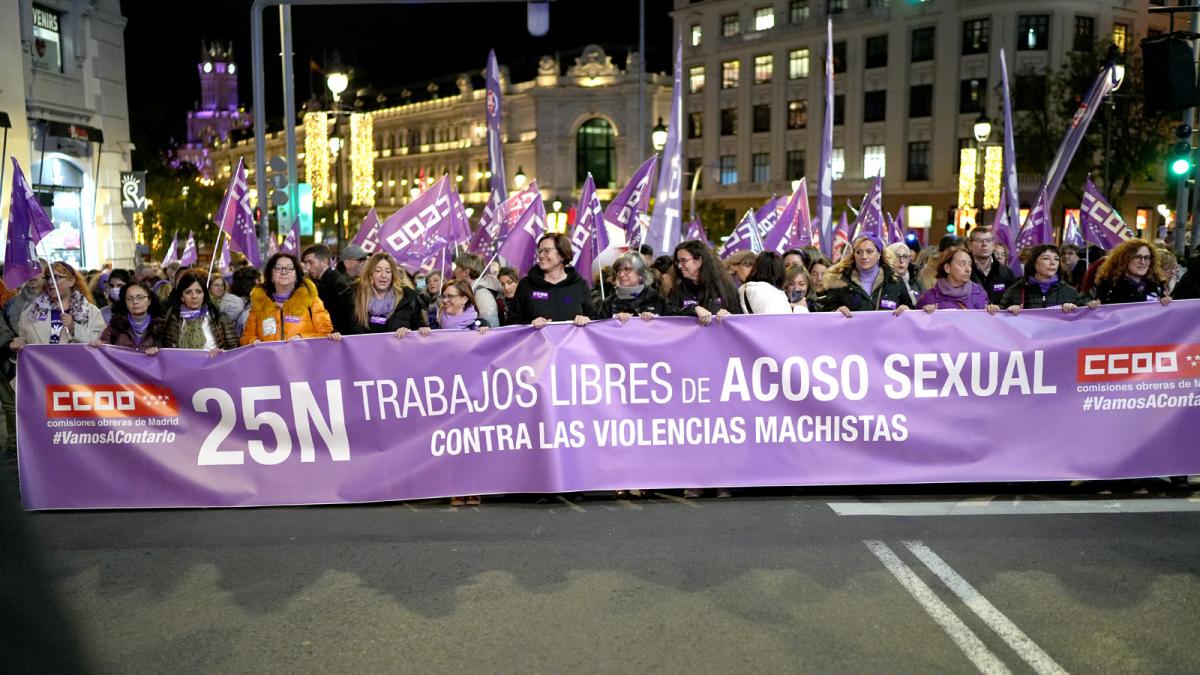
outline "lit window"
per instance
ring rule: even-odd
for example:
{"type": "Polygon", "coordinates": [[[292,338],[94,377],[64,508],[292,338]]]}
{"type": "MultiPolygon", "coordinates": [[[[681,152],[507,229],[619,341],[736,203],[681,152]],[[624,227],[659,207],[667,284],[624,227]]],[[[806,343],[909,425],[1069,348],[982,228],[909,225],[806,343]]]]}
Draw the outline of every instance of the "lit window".
{"type": "Polygon", "coordinates": [[[775,24],[774,7],[763,7],[755,9],[754,14],[754,31],[763,31],[772,29],[775,24]]]}
{"type": "Polygon", "coordinates": [[[1113,27],[1112,41],[1114,46],[1122,53],[1126,53],[1129,35],[1129,24],[1115,23],[1113,27]]]}
{"type": "Polygon", "coordinates": [[[845,157],[844,148],[836,147],[832,149],[831,166],[832,179],[838,180],[843,177],[845,170],[845,157]]]}
{"type": "Polygon", "coordinates": [[[689,93],[699,93],[703,91],[705,82],[705,71],[704,66],[691,66],[689,69],[689,93]]]}
{"type": "Polygon", "coordinates": [[[730,89],[739,87],[740,73],[740,61],[736,60],[722,62],[722,89],[730,89]]]}
{"type": "Polygon", "coordinates": [[[720,181],[722,185],[732,185],[737,183],[738,179],[736,164],[736,156],[732,155],[724,155],[719,157],[719,167],[720,181]]]}
{"type": "Polygon", "coordinates": [[[692,47],[697,47],[701,45],[702,41],[702,28],[700,24],[692,24],[690,32],[690,43],[692,47]]]}
{"type": "Polygon", "coordinates": [[[868,179],[873,178],[878,175],[885,175],[886,163],[886,153],[885,146],[881,144],[879,145],[868,145],[864,147],[863,164],[863,178],[868,179]]]}
{"type": "Polygon", "coordinates": [[[764,84],[771,82],[773,71],[773,56],[769,54],[754,57],[754,80],[755,84],[764,84]]]}
{"type": "MultiPolygon", "coordinates": [[[[34,4],[32,8],[32,32],[34,40],[34,47],[30,51],[32,58],[32,66],[36,69],[53,72],[63,72],[62,43],[60,28],[60,14],[50,9],[34,4]]],[[[211,68],[211,64],[205,64],[211,68]]]]}
{"type": "Polygon", "coordinates": [[[807,100],[793,100],[788,102],[787,129],[802,129],[806,128],[807,120],[807,100]]]}
{"type": "Polygon", "coordinates": [[[807,78],[809,75],[809,49],[798,49],[789,51],[788,68],[788,75],[789,79],[794,79],[807,78]]]}
{"type": "Polygon", "coordinates": [[[721,16],[722,30],[722,36],[729,37],[739,34],[740,28],[739,16],[736,14],[730,14],[721,16]]]}

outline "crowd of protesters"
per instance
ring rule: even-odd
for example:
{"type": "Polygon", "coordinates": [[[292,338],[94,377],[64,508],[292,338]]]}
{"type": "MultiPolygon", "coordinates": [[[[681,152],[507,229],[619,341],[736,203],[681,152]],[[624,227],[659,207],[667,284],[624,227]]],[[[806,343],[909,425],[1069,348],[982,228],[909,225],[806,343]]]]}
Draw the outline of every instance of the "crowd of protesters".
{"type": "MultiPolygon", "coordinates": [[[[471,330],[483,333],[500,326],[527,325],[539,329],[556,320],[583,326],[596,319],[651,321],[660,316],[688,316],[704,327],[734,314],[792,314],[835,311],[848,319],[863,311],[888,311],[896,317],[911,308],[930,313],[948,309],[1019,313],[1023,309],[1057,308],[1065,313],[1111,304],[1153,302],[1167,305],[1174,298],[1200,298],[1200,256],[1184,269],[1162,242],[1128,240],[1110,251],[1044,244],[1021,252],[1019,265],[1010,265],[989,227],[977,227],[963,241],[948,235],[936,246],[884,242],[871,235],[855,237],[835,263],[812,247],[777,253],[736,252],[722,260],[701,241],[684,241],[670,254],[655,258],[648,246],[619,255],[590,285],[569,263],[575,256],[568,235],[544,234],[537,243],[535,265],[524,275],[471,253],[458,253],[447,276],[436,270],[414,276],[381,251],[370,255],[359,246],[347,246],[338,260],[324,244],[309,246],[299,256],[277,252],[258,270],[242,260],[231,273],[210,275],[206,270],[143,263],[133,270],[112,269],[86,274],[62,261],[43,266],[42,274],[11,291],[0,282],[0,402],[6,418],[5,455],[15,455],[13,384],[17,354],[28,344],[86,343],[95,348],[124,347],[152,356],[164,348],[203,349],[209,356],[266,342],[318,338],[340,341],[343,335],[389,333],[400,339],[437,330],[471,330]]],[[[451,504],[479,504],[479,496],[453,497],[451,504]]],[[[700,490],[688,489],[685,497],[700,496],[700,490]]]]}

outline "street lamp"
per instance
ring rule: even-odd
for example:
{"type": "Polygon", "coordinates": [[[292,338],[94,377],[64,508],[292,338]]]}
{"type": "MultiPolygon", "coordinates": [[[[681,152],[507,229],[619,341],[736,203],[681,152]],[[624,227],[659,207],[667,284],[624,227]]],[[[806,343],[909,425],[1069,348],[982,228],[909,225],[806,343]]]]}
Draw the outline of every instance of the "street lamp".
{"type": "Polygon", "coordinates": [[[514,184],[518,190],[519,189],[523,188],[526,183],[527,179],[527,175],[523,172],[523,168],[519,165],[516,173],[514,176],[514,184]]]}
{"type": "Polygon", "coordinates": [[[990,120],[982,111],[976,120],[973,126],[974,136],[977,142],[981,145],[987,141],[990,136],[992,128],[990,120]]]}
{"type": "Polygon", "coordinates": [[[973,131],[974,137],[977,142],[976,175],[976,183],[979,187],[980,193],[980,201],[975,220],[975,226],[983,225],[985,191],[983,184],[983,176],[985,145],[991,134],[992,125],[990,120],[982,110],[980,114],[973,124],[973,131]]]}
{"type": "Polygon", "coordinates": [[[651,132],[652,146],[656,152],[662,151],[667,142],[668,134],[668,130],[660,116],[656,125],[651,132]]]}
{"type": "Polygon", "coordinates": [[[340,95],[348,88],[348,77],[345,73],[338,71],[327,74],[327,85],[333,96],[333,100],[336,102],[340,101],[340,95]]]}
{"type": "Polygon", "coordinates": [[[340,151],[342,142],[338,134],[340,119],[340,95],[348,88],[349,76],[339,69],[333,69],[327,76],[326,84],[332,95],[334,120],[333,138],[330,139],[330,147],[335,159],[335,180],[337,187],[335,191],[335,222],[337,247],[340,255],[341,249],[343,224],[342,201],[341,196],[343,183],[342,176],[342,166],[340,151]]]}

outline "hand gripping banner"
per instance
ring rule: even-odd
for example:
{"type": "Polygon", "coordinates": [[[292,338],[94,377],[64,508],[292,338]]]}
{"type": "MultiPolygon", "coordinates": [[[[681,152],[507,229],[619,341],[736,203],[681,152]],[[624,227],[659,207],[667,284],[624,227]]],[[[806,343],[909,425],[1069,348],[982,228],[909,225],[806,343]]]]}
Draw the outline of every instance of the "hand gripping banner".
{"type": "Polygon", "coordinates": [[[19,357],[19,463],[23,502],[28,509],[203,507],[371,502],[474,494],[694,487],[1112,479],[1200,473],[1195,431],[1200,423],[1200,300],[1076,310],[1029,310],[1017,317],[970,311],[875,313],[732,317],[706,328],[684,318],[498,329],[484,335],[469,331],[436,331],[428,337],[379,335],[265,344],[208,357],[203,351],[165,350],[152,357],[119,348],[29,346],[19,357]]]}

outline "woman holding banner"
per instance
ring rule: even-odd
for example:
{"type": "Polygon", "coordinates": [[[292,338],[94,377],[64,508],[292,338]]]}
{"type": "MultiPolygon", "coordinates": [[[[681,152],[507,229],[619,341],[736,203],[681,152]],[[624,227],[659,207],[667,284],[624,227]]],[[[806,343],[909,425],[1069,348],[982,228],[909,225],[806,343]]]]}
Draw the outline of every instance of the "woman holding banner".
{"type": "Polygon", "coordinates": [[[1099,300],[1090,300],[1068,284],[1061,282],[1058,277],[1059,265],[1059,255],[1057,246],[1050,244],[1044,244],[1032,248],[1024,268],[1024,276],[1005,291],[999,303],[1000,307],[1006,309],[1015,316],[1024,308],[1033,309],[1060,307],[1063,312],[1068,314],[1084,304],[1093,310],[1101,304],[1099,300]]]}
{"type": "Polygon", "coordinates": [[[573,248],[569,237],[562,233],[547,233],[538,238],[536,250],[537,263],[519,283],[508,316],[508,325],[530,325],[539,330],[551,321],[572,321],[578,326],[587,325],[594,312],[587,283],[568,262],[573,259],[573,248]]]}
{"type": "Polygon", "coordinates": [[[395,332],[401,329],[416,330],[426,326],[426,319],[415,290],[406,284],[407,277],[386,252],[377,252],[368,259],[364,267],[364,273],[354,288],[352,312],[354,332],[358,334],[372,333],[395,332]]]}
{"type": "Polygon", "coordinates": [[[509,308],[513,301],[520,278],[519,272],[511,267],[500,267],[497,273],[497,278],[501,291],[501,295],[497,298],[500,315],[501,325],[507,325],[507,317],[509,308]]]}
{"type": "Polygon", "coordinates": [[[166,333],[166,323],[161,305],[148,283],[136,281],[121,285],[117,299],[112,304],[112,319],[99,337],[90,344],[94,347],[113,345],[128,348],[151,355],[156,354],[160,348],[167,346],[166,333]]]}
{"type": "Polygon", "coordinates": [[[895,267],[893,271],[896,278],[905,285],[915,306],[921,306],[916,302],[925,289],[922,285],[912,263],[914,254],[911,248],[903,242],[895,242],[886,246],[886,250],[890,252],[894,261],[895,267]]]}
{"type": "Polygon", "coordinates": [[[885,250],[880,239],[872,235],[863,235],[854,239],[850,245],[851,255],[846,256],[827,271],[824,277],[825,293],[818,301],[821,311],[837,311],[848,319],[854,311],[866,311],[887,310],[898,316],[913,305],[907,285],[895,278],[891,252],[885,250]]]}
{"type": "Polygon", "coordinates": [[[290,253],[279,252],[270,257],[264,268],[264,281],[262,286],[252,290],[249,315],[241,339],[241,345],[251,345],[266,341],[281,341],[308,338],[327,337],[335,341],[341,341],[341,335],[334,331],[329,313],[321,302],[315,284],[304,277],[297,257],[290,253]]]}
{"type": "Polygon", "coordinates": [[[484,259],[480,256],[473,253],[465,252],[457,255],[454,259],[454,279],[459,280],[464,280],[474,285],[475,305],[482,319],[491,327],[495,328],[500,326],[499,312],[497,298],[500,288],[498,280],[490,274],[484,275],[484,259]]]}
{"type": "Polygon", "coordinates": [[[27,344],[48,344],[89,343],[99,338],[106,325],[99,309],[93,302],[84,279],[75,269],[65,262],[53,262],[44,275],[43,290],[23,313],[18,326],[18,337],[12,341],[11,348],[15,351],[27,344]]]}
{"type": "Polygon", "coordinates": [[[813,300],[814,296],[808,270],[801,266],[788,267],[785,274],[783,290],[787,295],[793,313],[809,313],[813,311],[813,300]]]}
{"type": "MultiPolygon", "coordinates": [[[[753,264],[750,273],[738,289],[739,301],[744,314],[792,314],[792,308],[787,295],[782,289],[785,278],[785,266],[782,258],[774,252],[768,251],[758,255],[753,264]]],[[[803,265],[796,265],[798,269],[803,265]]]]}
{"type": "Polygon", "coordinates": [[[630,251],[617,258],[612,267],[615,275],[615,282],[608,295],[602,303],[598,316],[604,318],[613,317],[623,324],[635,316],[648,320],[665,313],[665,301],[654,288],[652,270],[647,267],[643,256],[639,252],[630,251]]]}
{"type": "Polygon", "coordinates": [[[929,314],[939,309],[985,309],[990,314],[995,314],[999,306],[989,303],[987,292],[980,286],[971,280],[973,259],[970,253],[963,248],[953,247],[943,252],[938,261],[934,286],[922,294],[916,304],[929,314]]]}
{"type": "Polygon", "coordinates": [[[1094,295],[1102,304],[1115,304],[1149,302],[1159,302],[1165,306],[1172,301],[1165,288],[1166,276],[1161,267],[1159,258],[1148,244],[1142,240],[1132,239],[1120,244],[1110,252],[1096,274],[1094,295]]]}
{"type": "Polygon", "coordinates": [[[205,282],[205,272],[200,270],[188,270],[183,273],[167,302],[166,317],[166,347],[206,350],[211,358],[224,350],[236,349],[239,345],[238,335],[233,323],[221,313],[212,300],[205,282]]]}
{"type": "Polygon", "coordinates": [[[695,316],[700,325],[709,326],[715,318],[718,322],[729,315],[742,313],[740,301],[729,276],[707,246],[696,239],[679,243],[674,252],[675,283],[667,303],[667,313],[676,316],[695,316]]]}

